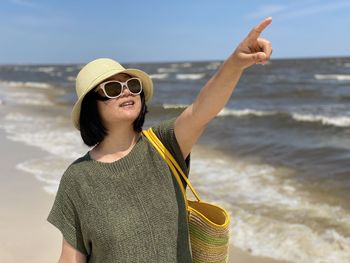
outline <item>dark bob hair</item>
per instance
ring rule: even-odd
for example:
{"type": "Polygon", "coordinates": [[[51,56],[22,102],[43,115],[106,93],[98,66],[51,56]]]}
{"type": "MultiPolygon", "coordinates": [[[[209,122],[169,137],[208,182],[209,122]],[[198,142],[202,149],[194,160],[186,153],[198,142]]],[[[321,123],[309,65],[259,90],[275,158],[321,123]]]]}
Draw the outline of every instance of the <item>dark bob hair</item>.
{"type": "MultiPolygon", "coordinates": [[[[79,122],[80,126],[80,133],[83,140],[85,144],[89,146],[93,146],[101,142],[105,137],[108,133],[107,129],[103,124],[98,110],[97,103],[96,93],[93,88],[84,98],[82,102],[79,122]]],[[[141,110],[139,115],[133,124],[133,129],[137,132],[141,132],[145,120],[145,116],[148,111],[146,106],[144,92],[142,91],[140,95],[141,97],[141,110]]]]}

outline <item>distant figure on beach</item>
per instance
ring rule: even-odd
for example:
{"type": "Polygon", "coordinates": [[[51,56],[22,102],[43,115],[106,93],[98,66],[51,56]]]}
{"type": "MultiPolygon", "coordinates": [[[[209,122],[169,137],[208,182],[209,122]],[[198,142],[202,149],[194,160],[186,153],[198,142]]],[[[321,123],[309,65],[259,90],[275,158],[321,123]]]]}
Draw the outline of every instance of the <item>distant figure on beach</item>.
{"type": "MultiPolygon", "coordinates": [[[[145,137],[141,134],[147,111],[147,106],[153,94],[153,84],[148,74],[138,69],[126,69],[113,59],[99,58],[85,65],[78,74],[76,80],[76,90],[78,98],[72,110],[72,122],[79,131],[85,144],[92,147],[86,154],[72,163],[63,174],[55,200],[47,220],[59,229],[63,236],[62,252],[58,262],[97,262],[101,263],[124,262],[192,262],[185,206],[181,192],[167,165],[145,137]]],[[[266,18],[251,31],[224,62],[215,74],[202,88],[194,102],[175,118],[157,123],[152,129],[175,158],[188,177],[191,149],[203,132],[208,124],[225,106],[236,86],[244,70],[254,64],[265,64],[270,58],[272,51],[271,42],[259,37],[261,33],[271,22],[272,18],[266,18]]]]}

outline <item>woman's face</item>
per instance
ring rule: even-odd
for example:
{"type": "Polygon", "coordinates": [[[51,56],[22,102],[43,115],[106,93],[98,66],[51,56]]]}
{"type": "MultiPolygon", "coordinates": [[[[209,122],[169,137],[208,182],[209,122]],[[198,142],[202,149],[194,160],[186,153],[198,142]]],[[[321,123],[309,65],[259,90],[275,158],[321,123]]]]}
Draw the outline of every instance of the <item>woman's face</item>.
{"type": "MultiPolygon", "coordinates": [[[[132,124],[136,120],[140,113],[141,109],[141,95],[133,95],[125,86],[121,94],[118,98],[111,99],[104,101],[98,101],[97,106],[102,119],[103,123],[107,128],[116,124],[123,124],[121,123],[132,124]]],[[[131,76],[124,73],[120,73],[109,78],[104,81],[116,80],[122,82],[124,82],[131,78],[131,76]]],[[[106,97],[102,89],[98,88],[97,90],[100,95],[106,97]]]]}

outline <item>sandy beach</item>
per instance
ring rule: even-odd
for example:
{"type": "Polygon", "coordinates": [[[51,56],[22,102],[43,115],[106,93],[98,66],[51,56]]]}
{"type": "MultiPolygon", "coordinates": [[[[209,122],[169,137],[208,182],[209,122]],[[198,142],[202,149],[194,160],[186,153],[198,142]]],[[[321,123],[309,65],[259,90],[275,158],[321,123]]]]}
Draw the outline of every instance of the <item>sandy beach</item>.
{"type": "MultiPolygon", "coordinates": [[[[7,157],[2,159],[2,167],[0,188],[0,195],[2,202],[2,214],[0,222],[0,226],[2,233],[0,240],[0,262],[13,263],[23,262],[32,263],[42,263],[57,262],[60,253],[61,245],[61,236],[60,232],[47,222],[46,218],[55,197],[44,191],[41,184],[31,175],[16,169],[17,164],[26,160],[45,156],[45,152],[33,147],[7,139],[4,131],[0,129],[1,151],[1,156],[7,157]]],[[[230,248],[230,262],[241,263],[274,263],[283,262],[267,258],[253,256],[246,252],[232,246],[230,248]]]]}
{"type": "Polygon", "coordinates": [[[1,204],[2,211],[0,219],[0,228],[2,233],[0,240],[0,262],[9,263],[26,262],[41,263],[56,262],[59,256],[61,245],[61,237],[59,232],[46,222],[46,217],[55,197],[45,192],[40,184],[32,175],[16,169],[17,164],[32,158],[39,158],[45,155],[45,153],[36,148],[8,140],[3,130],[0,130],[2,164],[0,190],[1,204]]]}

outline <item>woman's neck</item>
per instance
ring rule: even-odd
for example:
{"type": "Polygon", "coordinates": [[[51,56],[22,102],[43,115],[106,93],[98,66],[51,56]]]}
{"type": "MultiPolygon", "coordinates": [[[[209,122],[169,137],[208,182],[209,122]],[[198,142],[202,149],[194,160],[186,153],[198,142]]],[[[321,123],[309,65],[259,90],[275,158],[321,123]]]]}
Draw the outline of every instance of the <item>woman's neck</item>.
{"type": "Polygon", "coordinates": [[[93,159],[105,162],[112,162],[122,158],[128,154],[132,149],[138,140],[140,135],[139,133],[134,131],[133,127],[120,127],[116,129],[109,130],[108,134],[103,141],[96,145],[90,152],[91,156],[93,159]]]}

